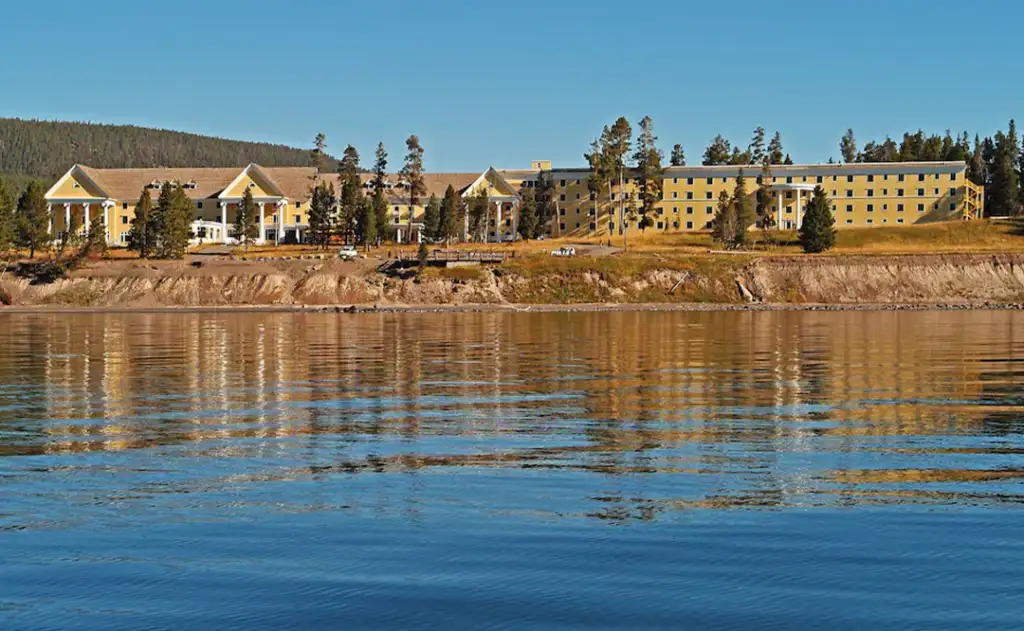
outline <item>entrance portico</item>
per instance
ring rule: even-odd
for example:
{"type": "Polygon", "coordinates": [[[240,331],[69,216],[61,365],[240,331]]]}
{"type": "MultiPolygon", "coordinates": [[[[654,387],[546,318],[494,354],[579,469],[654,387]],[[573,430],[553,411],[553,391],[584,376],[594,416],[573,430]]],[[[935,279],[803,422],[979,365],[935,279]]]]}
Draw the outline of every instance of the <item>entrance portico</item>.
{"type": "Polygon", "coordinates": [[[772,190],[776,196],[776,227],[783,229],[799,229],[804,215],[804,202],[803,193],[807,193],[809,197],[816,185],[801,183],[772,184],[772,190]],[[785,200],[793,199],[795,195],[795,199],[792,203],[793,208],[790,210],[785,200]]]}

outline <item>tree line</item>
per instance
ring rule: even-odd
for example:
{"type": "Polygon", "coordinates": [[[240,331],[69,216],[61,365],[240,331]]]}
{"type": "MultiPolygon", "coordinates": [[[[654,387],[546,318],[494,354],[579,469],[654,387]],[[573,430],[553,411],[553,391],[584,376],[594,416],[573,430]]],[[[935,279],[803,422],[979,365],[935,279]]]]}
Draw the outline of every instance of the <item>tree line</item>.
{"type": "Polygon", "coordinates": [[[943,136],[935,134],[927,135],[920,129],[915,132],[905,132],[899,144],[888,136],[880,142],[870,141],[858,150],[853,130],[849,128],[838,143],[843,161],[849,163],[860,162],[952,161],[966,163],[968,178],[974,183],[985,187],[985,199],[986,215],[1019,217],[1024,213],[1024,188],[1021,184],[1021,175],[1024,171],[1024,160],[1014,121],[1010,119],[1006,132],[999,130],[992,136],[983,138],[975,134],[972,147],[966,130],[953,138],[948,128],[943,136]]]}

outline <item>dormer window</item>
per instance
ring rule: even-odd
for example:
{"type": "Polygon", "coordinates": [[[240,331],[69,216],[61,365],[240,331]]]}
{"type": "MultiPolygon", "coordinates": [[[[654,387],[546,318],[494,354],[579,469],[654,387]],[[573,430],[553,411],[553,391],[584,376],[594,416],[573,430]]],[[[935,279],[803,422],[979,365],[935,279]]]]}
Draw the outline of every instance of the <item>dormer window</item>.
{"type": "Polygon", "coordinates": [[[197,184],[194,180],[190,180],[184,184],[182,188],[187,189],[193,190],[197,188],[197,184]]]}
{"type": "Polygon", "coordinates": [[[145,186],[145,188],[150,189],[157,189],[161,188],[161,182],[158,180],[154,179],[154,180],[145,186]]]}

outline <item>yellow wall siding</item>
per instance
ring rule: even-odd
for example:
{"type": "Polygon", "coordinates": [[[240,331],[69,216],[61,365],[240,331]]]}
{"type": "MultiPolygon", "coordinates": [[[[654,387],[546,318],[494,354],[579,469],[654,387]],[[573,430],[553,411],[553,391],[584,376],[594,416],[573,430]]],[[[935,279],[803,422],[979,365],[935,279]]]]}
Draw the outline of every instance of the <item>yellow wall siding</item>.
{"type": "Polygon", "coordinates": [[[254,197],[273,197],[277,194],[270,190],[270,185],[259,177],[253,177],[251,170],[241,178],[241,180],[225,190],[221,197],[241,197],[246,188],[250,188],[251,192],[254,197]]]}
{"type": "Polygon", "coordinates": [[[104,194],[94,186],[84,177],[78,178],[74,173],[71,177],[67,178],[55,192],[51,195],[51,199],[63,198],[67,199],[96,198],[105,198],[104,194]]]}

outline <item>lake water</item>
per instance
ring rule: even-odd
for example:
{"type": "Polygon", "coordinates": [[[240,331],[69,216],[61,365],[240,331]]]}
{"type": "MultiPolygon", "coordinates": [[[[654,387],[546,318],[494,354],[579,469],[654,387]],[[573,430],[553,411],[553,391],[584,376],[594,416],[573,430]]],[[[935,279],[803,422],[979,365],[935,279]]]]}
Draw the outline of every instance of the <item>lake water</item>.
{"type": "Polygon", "coordinates": [[[1020,629],[1024,621],[1024,313],[984,312],[433,314],[248,314],[0,315],[0,629],[614,629],[1020,629]]]}

